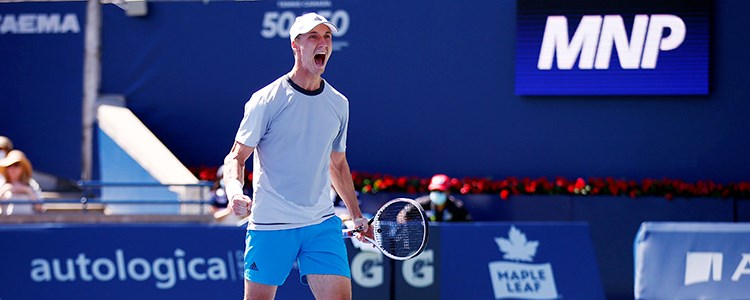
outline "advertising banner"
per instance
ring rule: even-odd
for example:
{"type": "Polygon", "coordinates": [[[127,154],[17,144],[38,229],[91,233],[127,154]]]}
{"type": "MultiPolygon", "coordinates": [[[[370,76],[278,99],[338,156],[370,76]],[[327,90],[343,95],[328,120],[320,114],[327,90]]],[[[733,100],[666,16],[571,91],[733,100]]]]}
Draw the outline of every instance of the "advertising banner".
{"type": "Polygon", "coordinates": [[[470,223],[441,227],[441,299],[605,299],[587,225],[582,223],[522,223],[518,224],[498,223],[470,223]],[[475,287],[470,289],[458,287],[475,287]]]}
{"type": "MultiPolygon", "coordinates": [[[[4,265],[0,270],[0,299],[241,299],[243,291],[243,264],[245,228],[225,226],[164,224],[91,225],[40,224],[36,225],[11,225],[0,228],[0,238],[13,244],[3,248],[4,265]]],[[[432,224],[429,243],[423,253],[413,259],[398,262],[385,257],[370,245],[348,240],[347,244],[352,278],[352,292],[354,299],[507,299],[603,299],[603,294],[586,224],[544,223],[523,224],[490,223],[456,224],[432,224]]],[[[314,299],[309,287],[301,283],[298,270],[293,268],[283,285],[277,290],[277,299],[314,299]]]]}
{"type": "Polygon", "coordinates": [[[746,299],[750,293],[750,224],[736,223],[665,223],[647,222],[642,224],[635,240],[635,285],[634,294],[636,299],[746,299]]]}
{"type": "Polygon", "coordinates": [[[354,239],[350,239],[349,254],[352,276],[353,298],[358,300],[367,299],[379,300],[384,299],[440,299],[440,234],[442,226],[429,226],[430,235],[427,246],[421,254],[406,261],[397,261],[387,258],[369,244],[362,244],[354,239]]]}
{"type": "Polygon", "coordinates": [[[177,299],[181,298],[204,299],[238,299],[242,297],[243,281],[242,276],[244,245],[244,232],[243,228],[175,225],[42,225],[6,226],[0,230],[0,236],[9,245],[2,250],[4,260],[0,275],[4,279],[0,286],[0,298],[9,300],[14,299],[177,299]]]}
{"type": "Polygon", "coordinates": [[[516,95],[699,95],[708,93],[709,42],[711,1],[635,0],[613,2],[592,0],[581,1],[531,0],[517,0],[516,59],[516,95]]]}

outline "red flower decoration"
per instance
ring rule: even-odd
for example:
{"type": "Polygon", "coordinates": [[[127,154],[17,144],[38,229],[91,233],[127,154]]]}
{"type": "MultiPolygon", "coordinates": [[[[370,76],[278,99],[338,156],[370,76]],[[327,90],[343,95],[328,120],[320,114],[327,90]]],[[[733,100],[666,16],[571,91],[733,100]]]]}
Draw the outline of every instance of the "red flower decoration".
{"type": "MultiPolygon", "coordinates": [[[[700,180],[693,183],[671,178],[654,179],[648,178],[640,181],[611,178],[577,178],[572,181],[566,178],[558,176],[552,182],[543,177],[535,179],[510,176],[502,179],[482,178],[451,178],[449,182],[451,191],[455,193],[468,194],[498,194],[502,200],[507,200],[513,195],[575,195],[580,196],[599,195],[622,196],[633,198],[644,196],[660,196],[671,201],[675,197],[698,197],[750,199],[750,182],[729,183],[725,184],[715,183],[709,180],[700,180]]],[[[390,192],[394,193],[425,194],[430,181],[430,177],[405,176],[397,177],[390,175],[373,174],[364,172],[352,171],[352,178],[355,188],[362,193],[390,192]]],[[[211,167],[202,166],[188,168],[200,180],[211,181],[216,178],[217,166],[211,167]]],[[[252,173],[249,169],[246,175],[248,182],[252,182],[252,173]]]]}

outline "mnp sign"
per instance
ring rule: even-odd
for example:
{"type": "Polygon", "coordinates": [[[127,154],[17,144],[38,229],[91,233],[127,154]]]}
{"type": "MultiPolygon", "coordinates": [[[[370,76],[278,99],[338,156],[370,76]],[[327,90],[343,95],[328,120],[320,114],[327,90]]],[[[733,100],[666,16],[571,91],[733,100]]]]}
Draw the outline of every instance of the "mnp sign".
{"type": "Polygon", "coordinates": [[[746,299],[750,292],[750,224],[726,223],[642,223],[635,241],[635,283],[634,294],[636,299],[746,299]]]}
{"type": "Polygon", "coordinates": [[[516,93],[520,95],[648,95],[659,94],[684,95],[708,93],[708,65],[710,1],[645,1],[637,0],[613,2],[609,1],[554,1],[518,0],[516,59],[516,93]]]}

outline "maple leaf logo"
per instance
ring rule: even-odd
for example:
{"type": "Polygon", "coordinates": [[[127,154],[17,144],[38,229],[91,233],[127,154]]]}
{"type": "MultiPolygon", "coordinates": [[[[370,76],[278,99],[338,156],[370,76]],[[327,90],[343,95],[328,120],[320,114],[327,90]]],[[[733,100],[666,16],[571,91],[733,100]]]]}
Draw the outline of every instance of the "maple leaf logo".
{"type": "Polygon", "coordinates": [[[500,249],[504,254],[503,258],[509,260],[532,262],[532,257],[536,254],[536,250],[539,244],[539,241],[527,241],[526,235],[512,225],[508,233],[508,239],[502,238],[495,238],[495,241],[500,249]]]}

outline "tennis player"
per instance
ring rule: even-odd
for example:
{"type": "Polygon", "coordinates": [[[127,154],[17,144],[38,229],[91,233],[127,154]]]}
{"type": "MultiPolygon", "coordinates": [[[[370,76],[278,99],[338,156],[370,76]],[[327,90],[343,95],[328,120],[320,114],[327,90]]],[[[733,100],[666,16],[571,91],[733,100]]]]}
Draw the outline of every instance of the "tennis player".
{"type": "Polygon", "coordinates": [[[245,299],[273,299],[278,286],[283,284],[295,262],[298,263],[302,283],[307,283],[316,299],[351,299],[350,271],[342,231],[341,221],[335,214],[330,195],[331,184],[342,198],[356,226],[369,233],[369,227],[359,208],[345,151],[349,116],[348,99],[321,77],[332,53],[332,35],[338,28],[319,14],[309,13],[296,18],[290,29],[291,46],[295,62],[291,71],[253,94],[245,106],[244,114],[231,149],[224,162],[224,179],[233,213],[240,217],[249,215],[244,262],[245,299]],[[253,153],[253,200],[242,193],[245,162],[253,153]]]}

